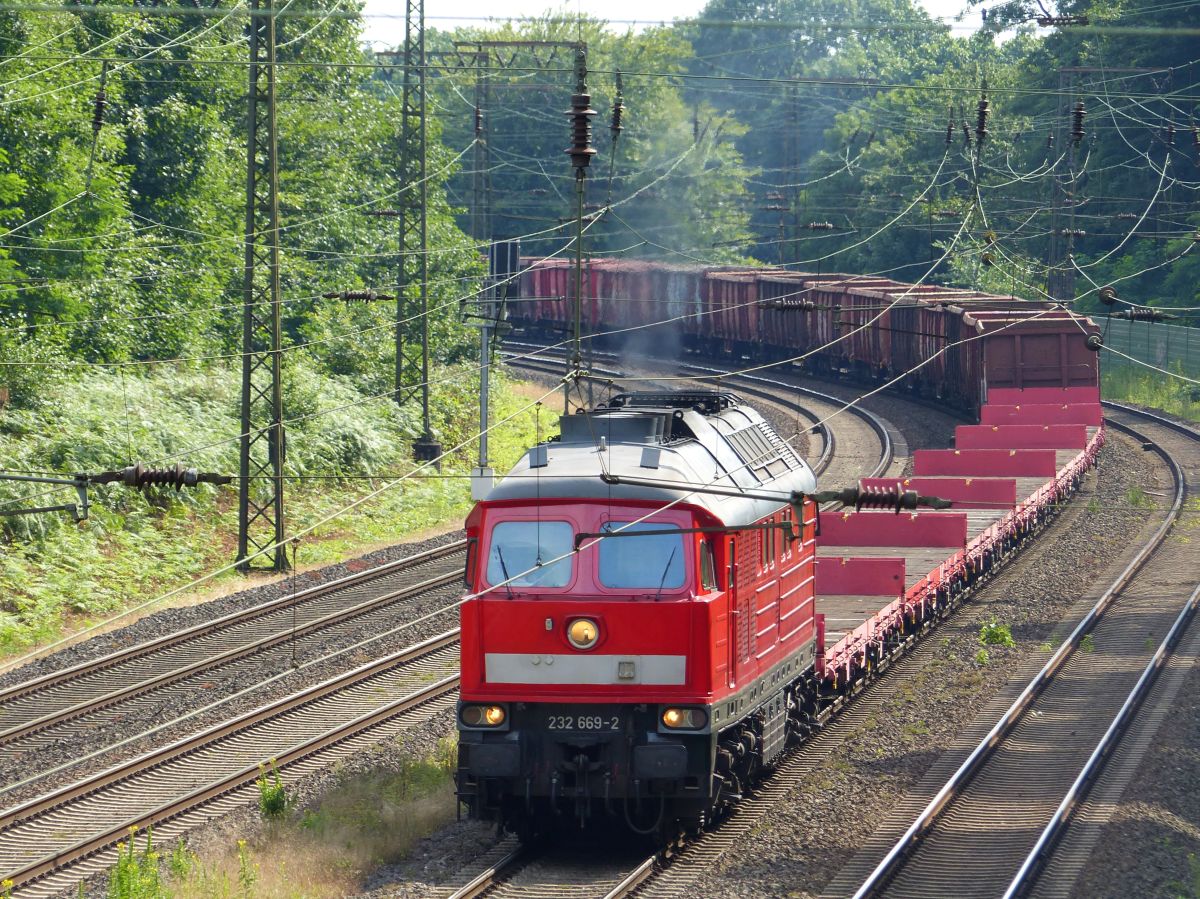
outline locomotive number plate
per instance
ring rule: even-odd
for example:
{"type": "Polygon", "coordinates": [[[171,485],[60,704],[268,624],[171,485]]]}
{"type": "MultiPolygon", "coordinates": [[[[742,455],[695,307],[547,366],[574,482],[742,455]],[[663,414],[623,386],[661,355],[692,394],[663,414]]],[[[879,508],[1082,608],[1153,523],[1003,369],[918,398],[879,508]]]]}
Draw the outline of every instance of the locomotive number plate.
{"type": "Polygon", "coordinates": [[[547,716],[547,729],[553,731],[620,731],[620,717],[615,715],[589,714],[553,714],[547,716]]]}

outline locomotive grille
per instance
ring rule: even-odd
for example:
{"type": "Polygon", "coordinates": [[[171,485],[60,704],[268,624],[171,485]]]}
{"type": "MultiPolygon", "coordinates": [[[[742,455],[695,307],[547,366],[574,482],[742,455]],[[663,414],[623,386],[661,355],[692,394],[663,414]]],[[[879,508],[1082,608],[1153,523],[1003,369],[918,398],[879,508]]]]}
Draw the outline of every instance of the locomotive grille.
{"type": "Polygon", "coordinates": [[[737,562],[736,605],[738,616],[736,624],[736,645],[737,659],[739,663],[748,661],[753,651],[752,622],[754,603],[754,591],[759,555],[754,532],[745,532],[738,538],[737,562]]]}
{"type": "Polygon", "coordinates": [[[798,466],[799,461],[784,442],[767,427],[761,423],[756,423],[726,435],[726,439],[738,454],[742,462],[763,481],[774,479],[789,470],[798,466]]]}

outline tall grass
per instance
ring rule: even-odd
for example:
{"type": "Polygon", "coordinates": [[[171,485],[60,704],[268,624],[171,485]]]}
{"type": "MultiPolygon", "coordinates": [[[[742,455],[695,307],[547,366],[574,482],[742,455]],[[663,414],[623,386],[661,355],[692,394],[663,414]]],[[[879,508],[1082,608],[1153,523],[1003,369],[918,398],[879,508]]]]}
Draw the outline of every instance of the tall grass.
{"type": "Polygon", "coordinates": [[[1129,402],[1162,410],[1192,421],[1200,421],[1200,386],[1165,374],[1134,366],[1107,367],[1102,371],[1101,392],[1105,399],[1129,402]]]}
{"type": "MultiPolygon", "coordinates": [[[[93,489],[90,521],[75,526],[64,514],[46,514],[0,519],[0,654],[19,652],[96,619],[147,600],[231,561],[236,550],[236,488],[203,486],[185,491],[149,490],[140,494],[115,485],[93,489]]],[[[229,368],[153,369],[139,373],[87,372],[31,407],[0,411],[0,469],[62,473],[119,468],[133,461],[176,463],[224,472],[237,471],[237,372],[229,368]]],[[[305,528],[414,468],[409,448],[421,425],[415,402],[400,408],[386,398],[366,398],[346,379],[319,373],[297,361],[291,365],[285,414],[291,419],[309,415],[289,426],[286,508],[290,532],[305,528]]],[[[470,508],[469,484],[464,475],[473,463],[473,445],[446,460],[441,477],[415,477],[326,524],[303,542],[298,561],[303,566],[331,562],[462,517],[470,508]]],[[[468,368],[437,370],[433,424],[447,448],[470,437],[477,431],[477,381],[468,368]]],[[[534,413],[532,409],[494,432],[490,442],[497,468],[504,470],[534,438],[534,413]]],[[[501,377],[494,382],[494,421],[527,404],[527,391],[501,377]]],[[[16,505],[40,488],[0,481],[0,504],[16,505]]],[[[61,493],[31,501],[35,506],[69,499],[61,493]]],[[[241,583],[241,576],[231,573],[222,578],[230,587],[241,583]]]]}
{"type": "Polygon", "coordinates": [[[446,738],[425,756],[404,759],[392,770],[381,769],[345,778],[325,795],[318,804],[271,821],[262,837],[252,843],[240,839],[235,846],[201,857],[179,845],[167,860],[164,895],[180,899],[214,899],[244,895],[264,899],[331,899],[360,892],[365,875],[381,865],[403,860],[418,841],[454,818],[453,773],[457,750],[454,738],[446,738]]]}

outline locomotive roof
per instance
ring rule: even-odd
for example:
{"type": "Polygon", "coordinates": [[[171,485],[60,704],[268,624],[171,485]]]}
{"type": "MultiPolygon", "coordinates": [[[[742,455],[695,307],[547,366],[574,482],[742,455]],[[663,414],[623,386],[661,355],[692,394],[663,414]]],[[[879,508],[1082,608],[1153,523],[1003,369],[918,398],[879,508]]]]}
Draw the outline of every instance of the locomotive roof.
{"type": "Polygon", "coordinates": [[[488,501],[561,499],[648,500],[664,504],[675,500],[704,508],[727,525],[747,525],[777,510],[784,501],[693,492],[698,485],[745,491],[815,492],[817,479],[811,469],[755,409],[730,393],[690,392],[653,394],[623,394],[614,398],[607,407],[560,417],[561,436],[530,449],[488,496],[488,501]],[[601,478],[604,474],[665,484],[609,483],[601,478]]]}

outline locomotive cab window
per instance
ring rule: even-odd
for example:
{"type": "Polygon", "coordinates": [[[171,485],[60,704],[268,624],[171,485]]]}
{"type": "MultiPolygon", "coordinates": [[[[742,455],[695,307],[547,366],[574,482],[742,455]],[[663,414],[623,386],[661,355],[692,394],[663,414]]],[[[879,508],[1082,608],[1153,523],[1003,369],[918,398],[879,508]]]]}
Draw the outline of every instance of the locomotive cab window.
{"type": "Polygon", "coordinates": [[[701,542],[700,557],[700,575],[702,588],[706,591],[713,591],[719,589],[716,574],[712,547],[708,540],[701,542]]]}
{"type": "Polygon", "coordinates": [[[494,585],[508,581],[511,587],[565,587],[571,579],[573,559],[573,529],[570,523],[563,521],[509,521],[499,523],[492,529],[487,568],[487,581],[494,585]]]}
{"type": "Polygon", "coordinates": [[[635,524],[620,522],[608,522],[603,530],[627,534],[643,531],[659,532],[635,536],[615,536],[601,539],[599,545],[598,571],[600,583],[609,588],[658,590],[679,589],[685,582],[685,551],[682,533],[660,533],[667,528],[662,524],[644,522],[635,524]]]}

